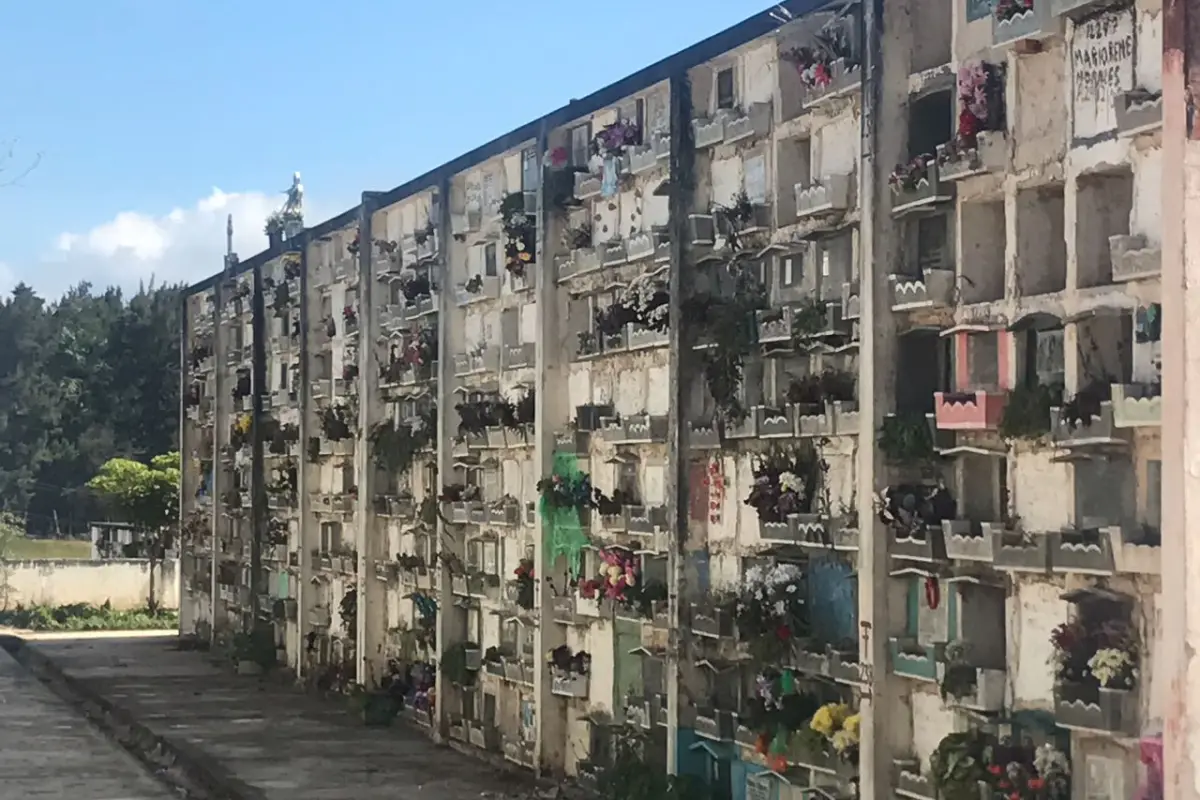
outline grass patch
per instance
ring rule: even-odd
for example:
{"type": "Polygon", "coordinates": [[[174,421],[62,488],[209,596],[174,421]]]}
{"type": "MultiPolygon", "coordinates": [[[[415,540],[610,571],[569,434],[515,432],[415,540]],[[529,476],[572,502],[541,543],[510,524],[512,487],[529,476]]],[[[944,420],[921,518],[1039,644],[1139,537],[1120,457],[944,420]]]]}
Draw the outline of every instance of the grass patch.
{"type": "Polygon", "coordinates": [[[92,554],[92,546],[90,541],[54,539],[37,539],[21,536],[13,539],[9,544],[6,555],[8,560],[67,559],[89,560],[92,554]]]}
{"type": "Polygon", "coordinates": [[[19,629],[37,631],[111,631],[134,630],[164,630],[177,628],[179,614],[173,610],[161,610],[153,615],[146,608],[124,611],[114,610],[107,603],[101,606],[80,603],[54,607],[41,605],[25,607],[19,605],[13,609],[0,611],[0,625],[19,629]]]}

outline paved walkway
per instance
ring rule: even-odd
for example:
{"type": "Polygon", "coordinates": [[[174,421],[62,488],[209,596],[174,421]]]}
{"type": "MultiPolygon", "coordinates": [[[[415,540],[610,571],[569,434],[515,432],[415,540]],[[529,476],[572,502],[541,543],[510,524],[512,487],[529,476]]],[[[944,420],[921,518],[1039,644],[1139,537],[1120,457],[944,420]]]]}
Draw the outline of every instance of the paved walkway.
{"type": "Polygon", "coordinates": [[[77,711],[66,705],[0,648],[0,800],[56,799],[73,798],[92,800],[165,800],[171,796],[161,784],[147,773],[140,764],[86,721],[77,711]]]}
{"type": "MultiPolygon", "coordinates": [[[[446,747],[438,747],[422,734],[399,721],[392,729],[370,729],[355,721],[343,704],[313,697],[256,678],[240,677],[212,663],[206,654],[177,650],[174,641],[147,637],[32,641],[28,645],[51,660],[67,675],[115,705],[174,746],[209,762],[236,784],[244,797],[286,800],[478,800],[482,797],[528,797],[533,786],[521,776],[496,769],[446,747]]],[[[84,793],[91,800],[107,800],[103,795],[84,793]]]]}

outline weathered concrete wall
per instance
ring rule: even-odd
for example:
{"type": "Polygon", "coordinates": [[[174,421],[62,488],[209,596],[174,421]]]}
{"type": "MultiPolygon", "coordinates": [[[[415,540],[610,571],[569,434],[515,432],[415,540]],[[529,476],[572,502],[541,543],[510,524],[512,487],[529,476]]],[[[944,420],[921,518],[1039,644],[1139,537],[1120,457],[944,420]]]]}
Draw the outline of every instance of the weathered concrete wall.
{"type": "MultiPolygon", "coordinates": [[[[84,561],[46,559],[6,562],[0,565],[0,586],[6,595],[7,606],[40,604],[54,606],[78,603],[102,604],[108,602],[116,609],[125,610],[147,606],[150,588],[150,561],[141,559],[84,561]]],[[[179,607],[179,573],[177,560],[168,560],[156,566],[154,576],[155,592],[161,607],[175,609],[179,607]]]]}

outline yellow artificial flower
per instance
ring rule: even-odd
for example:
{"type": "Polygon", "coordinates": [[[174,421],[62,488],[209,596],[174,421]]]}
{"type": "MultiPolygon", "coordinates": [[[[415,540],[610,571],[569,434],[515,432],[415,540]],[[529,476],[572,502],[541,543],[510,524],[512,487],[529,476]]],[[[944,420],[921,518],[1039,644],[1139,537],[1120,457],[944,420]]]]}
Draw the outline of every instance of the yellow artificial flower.
{"type": "Polygon", "coordinates": [[[854,742],[858,741],[860,734],[860,715],[857,712],[844,720],[842,728],[849,736],[853,737],[854,742]]]}
{"type": "Polygon", "coordinates": [[[843,721],[850,715],[850,709],[846,704],[838,703],[829,703],[818,709],[810,722],[810,728],[828,739],[842,727],[843,721]]]}

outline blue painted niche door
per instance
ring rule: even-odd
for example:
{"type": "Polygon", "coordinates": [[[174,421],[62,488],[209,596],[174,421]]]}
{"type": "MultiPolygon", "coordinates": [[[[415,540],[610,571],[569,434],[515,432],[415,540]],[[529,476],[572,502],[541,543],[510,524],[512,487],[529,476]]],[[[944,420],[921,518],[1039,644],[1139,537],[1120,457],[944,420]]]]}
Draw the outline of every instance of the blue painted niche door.
{"type": "Polygon", "coordinates": [[[857,642],[857,578],[850,564],[834,553],[815,557],[809,562],[808,579],[808,603],[813,635],[816,640],[833,645],[857,642]]]}

